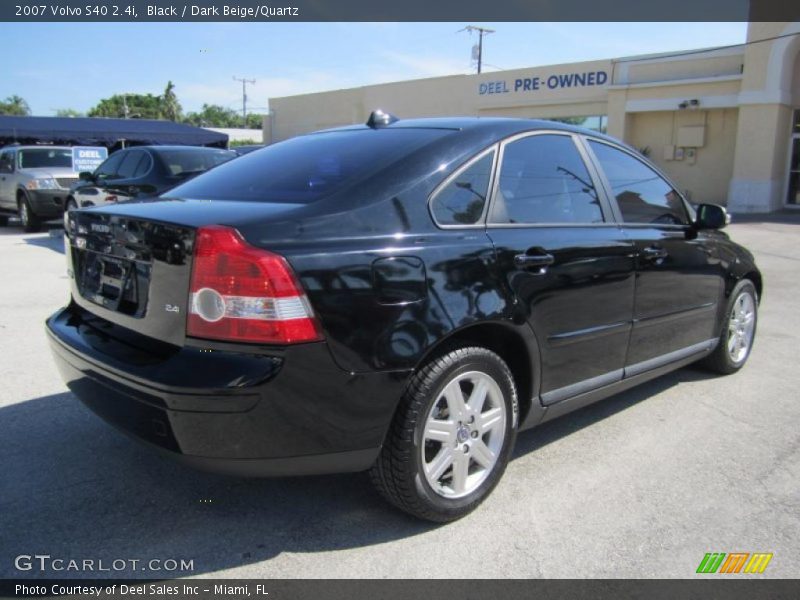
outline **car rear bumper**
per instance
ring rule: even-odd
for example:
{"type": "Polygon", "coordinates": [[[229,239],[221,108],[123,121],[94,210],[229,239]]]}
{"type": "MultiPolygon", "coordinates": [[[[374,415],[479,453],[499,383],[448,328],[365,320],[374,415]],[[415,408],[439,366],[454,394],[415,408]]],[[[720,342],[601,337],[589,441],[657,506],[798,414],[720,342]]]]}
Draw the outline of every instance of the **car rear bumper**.
{"type": "Polygon", "coordinates": [[[366,470],[376,459],[407,375],[398,373],[350,374],[336,366],[325,343],[294,345],[267,355],[263,349],[246,347],[226,348],[179,347],[162,344],[94,317],[73,304],[52,316],[47,322],[48,336],[57,367],[68,387],[87,407],[118,429],[195,467],[240,475],[299,475],[366,470]]]}

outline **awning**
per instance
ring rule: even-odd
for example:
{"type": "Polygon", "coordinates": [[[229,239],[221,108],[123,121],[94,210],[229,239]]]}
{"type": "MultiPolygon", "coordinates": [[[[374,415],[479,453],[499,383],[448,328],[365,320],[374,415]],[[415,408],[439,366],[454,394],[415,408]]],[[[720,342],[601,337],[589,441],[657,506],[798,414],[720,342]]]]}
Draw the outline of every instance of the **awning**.
{"type": "Polygon", "coordinates": [[[228,135],[201,128],[164,120],[134,119],[0,116],[0,145],[6,145],[17,142],[21,144],[50,143],[66,145],[106,146],[110,148],[123,145],[158,145],[171,144],[201,146],[227,147],[228,135]]]}

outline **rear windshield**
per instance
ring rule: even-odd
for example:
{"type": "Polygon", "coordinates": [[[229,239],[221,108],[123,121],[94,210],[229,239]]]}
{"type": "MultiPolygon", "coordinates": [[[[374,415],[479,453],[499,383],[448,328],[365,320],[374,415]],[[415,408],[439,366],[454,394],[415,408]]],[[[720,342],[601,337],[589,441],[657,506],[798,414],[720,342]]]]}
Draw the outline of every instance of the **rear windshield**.
{"type": "Polygon", "coordinates": [[[72,150],[60,148],[38,148],[34,149],[21,149],[18,153],[19,168],[23,169],[34,168],[61,167],[72,168],[72,150]]]}
{"type": "Polygon", "coordinates": [[[233,151],[218,149],[188,149],[184,150],[155,150],[172,176],[192,176],[235,158],[237,154],[233,151]]]}
{"type": "Polygon", "coordinates": [[[358,182],[427,144],[446,135],[449,131],[429,129],[368,130],[364,129],[323,133],[297,137],[240,157],[171,190],[169,196],[191,199],[260,201],[286,203],[309,203],[358,182]]]}

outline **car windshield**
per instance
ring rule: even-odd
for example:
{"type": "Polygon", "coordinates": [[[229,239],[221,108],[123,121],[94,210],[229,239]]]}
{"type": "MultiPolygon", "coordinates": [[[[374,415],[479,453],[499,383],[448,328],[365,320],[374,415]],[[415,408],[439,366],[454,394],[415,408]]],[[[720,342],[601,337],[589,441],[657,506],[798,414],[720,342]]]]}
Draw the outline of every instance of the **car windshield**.
{"type": "Polygon", "coordinates": [[[33,149],[22,149],[18,151],[18,164],[20,169],[36,168],[59,167],[72,168],[72,150],[68,148],[37,148],[33,149]]]}
{"type": "Polygon", "coordinates": [[[235,152],[221,149],[203,149],[193,148],[191,149],[157,150],[157,153],[171,174],[177,176],[193,176],[230,160],[238,156],[235,152]]]}
{"type": "Polygon", "coordinates": [[[309,203],[364,180],[372,174],[387,167],[412,152],[448,134],[448,130],[399,128],[381,130],[361,129],[329,132],[296,137],[243,156],[173,189],[169,195],[177,198],[255,201],[282,203],[309,203]]]}

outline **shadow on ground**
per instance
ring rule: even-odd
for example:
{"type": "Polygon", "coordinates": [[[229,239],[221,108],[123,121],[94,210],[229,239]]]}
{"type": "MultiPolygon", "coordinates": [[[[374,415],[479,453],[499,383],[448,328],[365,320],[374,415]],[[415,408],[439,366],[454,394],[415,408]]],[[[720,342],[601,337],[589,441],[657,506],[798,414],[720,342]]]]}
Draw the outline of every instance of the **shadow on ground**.
{"type": "Polygon", "coordinates": [[[29,245],[45,248],[64,254],[64,239],[61,230],[53,230],[57,235],[52,236],[47,233],[43,234],[33,234],[23,238],[24,242],[29,245]]]}
{"type": "MultiPolygon", "coordinates": [[[[425,533],[436,526],[413,519],[391,508],[373,491],[365,474],[285,479],[237,479],[194,471],[179,465],[111,429],[81,405],[69,392],[17,403],[0,409],[0,509],[2,521],[0,540],[0,577],[82,576],[74,572],[44,573],[15,571],[12,561],[16,555],[42,553],[55,557],[102,559],[108,563],[115,559],[194,559],[194,575],[268,560],[284,552],[315,553],[384,543],[425,533]]],[[[519,457],[613,415],[676,384],[707,377],[702,371],[683,369],[520,435],[515,456],[519,457]]],[[[97,576],[146,576],[138,571],[121,571],[97,576]]]]}

